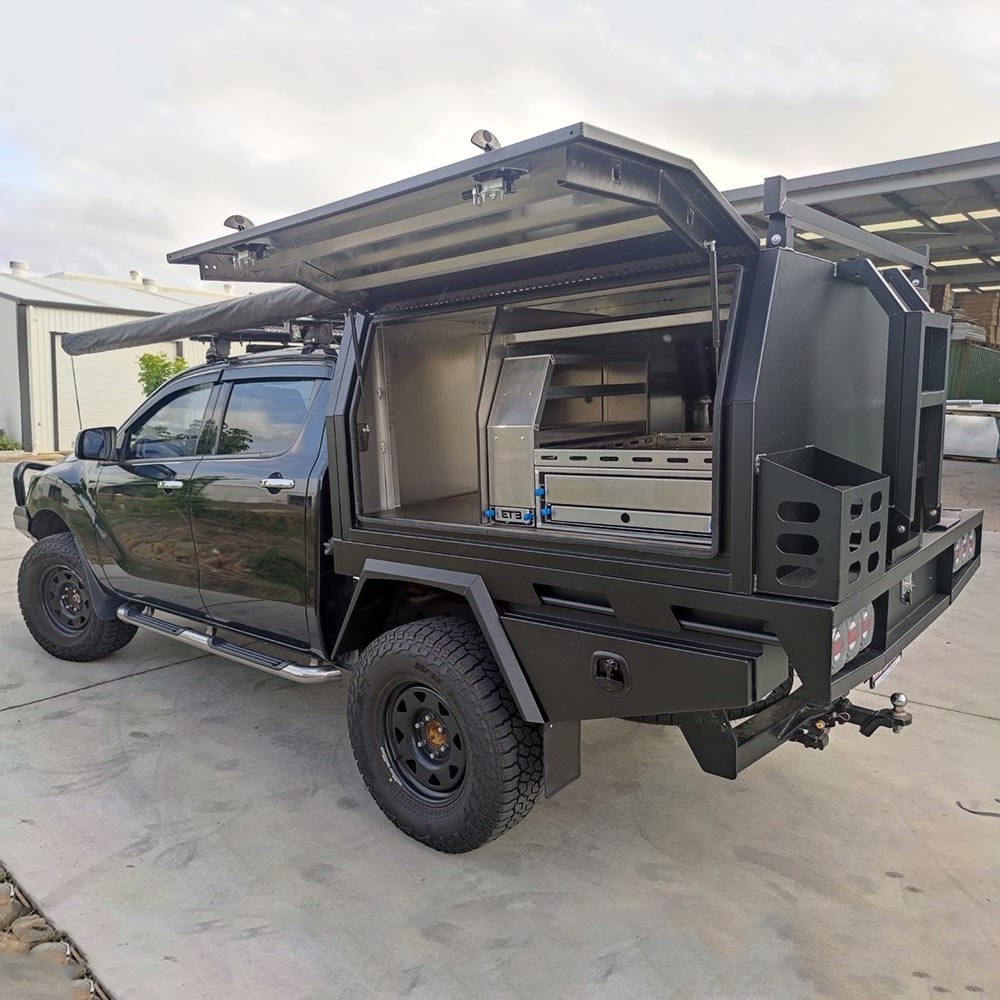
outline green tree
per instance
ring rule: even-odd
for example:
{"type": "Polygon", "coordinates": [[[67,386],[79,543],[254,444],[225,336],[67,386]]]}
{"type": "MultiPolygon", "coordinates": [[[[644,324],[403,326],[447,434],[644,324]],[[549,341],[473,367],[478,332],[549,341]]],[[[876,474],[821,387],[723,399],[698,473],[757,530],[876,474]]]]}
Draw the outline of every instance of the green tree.
{"type": "Polygon", "coordinates": [[[150,396],[154,391],[171,378],[187,368],[187,362],[183,357],[169,358],[165,352],[147,353],[140,356],[138,360],[139,370],[138,380],[146,397],[150,396]]]}
{"type": "Polygon", "coordinates": [[[17,451],[21,450],[21,443],[9,435],[4,428],[0,428],[0,451],[10,450],[17,451]]]}

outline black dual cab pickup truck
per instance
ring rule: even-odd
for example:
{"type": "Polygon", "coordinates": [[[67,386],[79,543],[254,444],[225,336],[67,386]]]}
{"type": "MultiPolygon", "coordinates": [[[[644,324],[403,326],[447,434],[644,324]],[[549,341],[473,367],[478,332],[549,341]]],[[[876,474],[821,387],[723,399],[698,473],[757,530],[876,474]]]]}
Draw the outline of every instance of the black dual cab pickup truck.
{"type": "MultiPolygon", "coordinates": [[[[764,190],[770,229],[763,241],[689,160],[580,124],[397,184],[169,255],[211,279],[293,283],[280,291],[61,339],[70,354],[196,337],[211,341],[210,362],[173,378],[118,427],[81,430],[73,457],[57,465],[17,467],[15,523],[35,541],[20,566],[19,593],[25,623],[44,650],[69,661],[110,657],[143,628],[304,684],[349,678],[348,725],[358,767],[377,804],[405,833],[443,852],[478,848],[524,819],[543,789],[550,796],[580,775],[580,722],[609,716],[679,726],[703,769],[729,778],[786,741],[823,749],[837,724],[898,731],[912,721],[901,693],[878,711],[850,703],[851,689],[880,679],[910,642],[946,609],[979,567],[982,512],[941,508],[941,472],[949,319],[929,310],[921,294],[926,257],[831,219],[828,237],[850,246],[850,260],[800,254],[791,245],[798,210],[777,179],[764,190]]],[[[809,210],[809,229],[826,232],[820,213],[809,210]]]]}

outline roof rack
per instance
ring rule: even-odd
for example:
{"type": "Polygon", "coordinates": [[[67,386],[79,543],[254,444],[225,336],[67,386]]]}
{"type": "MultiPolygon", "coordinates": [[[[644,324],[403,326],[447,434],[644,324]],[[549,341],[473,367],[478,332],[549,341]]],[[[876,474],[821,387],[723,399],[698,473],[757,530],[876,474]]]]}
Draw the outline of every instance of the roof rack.
{"type": "Polygon", "coordinates": [[[298,346],[305,355],[321,349],[327,355],[338,354],[343,330],[335,325],[333,320],[290,320],[283,328],[250,329],[192,335],[186,339],[209,344],[205,361],[212,362],[227,360],[238,361],[240,357],[231,358],[231,347],[234,342],[243,346],[246,356],[298,346]]]}

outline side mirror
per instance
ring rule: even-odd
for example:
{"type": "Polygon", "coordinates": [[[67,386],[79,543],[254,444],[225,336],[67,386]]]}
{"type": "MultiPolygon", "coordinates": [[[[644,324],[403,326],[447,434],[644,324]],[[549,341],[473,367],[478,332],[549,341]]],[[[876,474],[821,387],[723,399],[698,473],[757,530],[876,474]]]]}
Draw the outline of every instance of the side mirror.
{"type": "Polygon", "coordinates": [[[79,459],[97,461],[108,461],[115,458],[117,429],[113,427],[101,427],[82,430],[77,436],[74,447],[74,454],[79,459]]]}

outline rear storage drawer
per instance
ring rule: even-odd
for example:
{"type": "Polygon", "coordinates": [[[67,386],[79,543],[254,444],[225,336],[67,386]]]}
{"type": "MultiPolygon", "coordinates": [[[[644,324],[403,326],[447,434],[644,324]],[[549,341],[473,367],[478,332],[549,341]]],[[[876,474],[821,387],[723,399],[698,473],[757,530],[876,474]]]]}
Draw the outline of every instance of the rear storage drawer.
{"type": "Polygon", "coordinates": [[[552,722],[748,706],[766,695],[787,678],[788,661],[780,647],[728,640],[693,648],[678,641],[646,641],[580,629],[580,625],[565,626],[504,614],[502,622],[548,718],[552,722]]]}
{"type": "Polygon", "coordinates": [[[551,506],[559,504],[652,511],[662,511],[711,514],[712,490],[711,480],[661,478],[655,477],[547,474],[542,477],[547,503],[551,506]]]}

